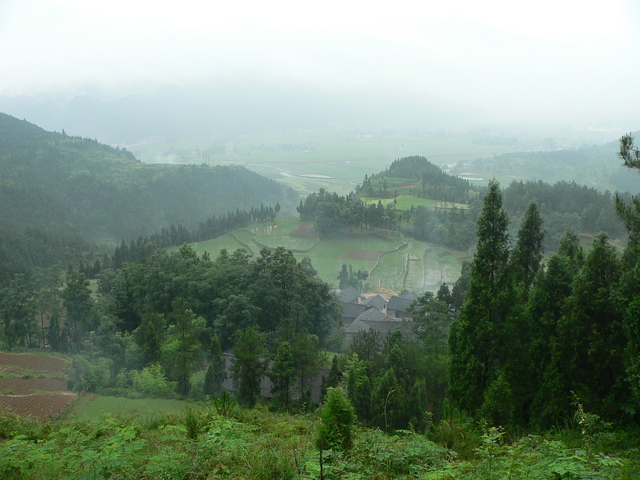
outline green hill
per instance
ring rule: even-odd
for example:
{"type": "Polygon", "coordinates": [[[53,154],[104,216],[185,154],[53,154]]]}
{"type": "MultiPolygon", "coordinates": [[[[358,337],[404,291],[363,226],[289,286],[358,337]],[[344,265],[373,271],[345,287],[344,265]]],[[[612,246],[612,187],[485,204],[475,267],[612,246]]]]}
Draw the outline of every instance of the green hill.
{"type": "Polygon", "coordinates": [[[298,195],[295,191],[241,167],[229,166],[210,167],[204,166],[147,165],[140,162],[129,152],[101,144],[94,140],[48,132],[32,124],[0,113],[0,220],[3,226],[0,235],[0,265],[14,264],[10,270],[20,271],[19,265],[42,266],[73,257],[68,250],[88,249],[87,244],[114,245],[121,240],[149,234],[171,224],[182,225],[190,229],[212,216],[255,206],[280,204],[284,213],[293,211],[298,195]]]}

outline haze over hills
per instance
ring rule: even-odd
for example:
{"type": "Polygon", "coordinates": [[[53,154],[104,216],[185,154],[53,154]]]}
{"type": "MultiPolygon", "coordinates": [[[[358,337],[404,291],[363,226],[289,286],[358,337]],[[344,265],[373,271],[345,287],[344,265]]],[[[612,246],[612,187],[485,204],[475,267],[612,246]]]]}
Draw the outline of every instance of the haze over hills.
{"type": "Polygon", "coordinates": [[[192,164],[213,158],[213,164],[239,164],[270,178],[283,181],[298,191],[309,193],[322,186],[345,194],[367,174],[383,170],[395,159],[408,155],[425,155],[452,173],[482,177],[485,184],[493,175],[504,183],[514,180],[572,181],[602,189],[636,192],[640,189],[640,181],[623,170],[616,158],[618,140],[623,130],[557,127],[551,118],[547,127],[486,124],[481,110],[468,105],[397,90],[379,95],[368,89],[330,88],[270,80],[235,78],[208,83],[148,87],[112,88],[89,86],[34,95],[0,96],[0,110],[35,123],[47,129],[90,138],[115,146],[126,147],[145,162],[192,164]],[[321,179],[299,181],[282,175],[302,176],[313,174],[335,177],[333,163],[353,162],[340,176],[344,185],[324,185],[321,179]]]}
{"type": "Polygon", "coordinates": [[[89,139],[48,132],[37,126],[0,113],[0,218],[4,226],[0,237],[0,259],[23,259],[29,264],[42,266],[81,255],[88,247],[87,243],[97,242],[107,246],[149,234],[173,224],[192,229],[212,217],[263,205],[272,207],[279,203],[283,213],[294,211],[299,195],[293,190],[241,167],[223,166],[186,166],[146,165],[140,162],[128,151],[110,147],[89,139]]]}
{"type": "Polygon", "coordinates": [[[331,90],[322,88],[245,79],[193,86],[179,87],[174,84],[142,91],[133,90],[123,94],[114,90],[89,87],[73,91],[54,91],[48,94],[15,96],[0,96],[0,110],[36,123],[48,129],[94,138],[109,144],[133,143],[152,136],[179,138],[218,134],[243,134],[261,132],[281,132],[293,129],[319,129],[336,128],[353,130],[364,129],[424,130],[458,128],[474,124],[479,114],[478,110],[469,106],[422,96],[417,98],[400,90],[381,97],[373,92],[350,89],[331,90]]]}

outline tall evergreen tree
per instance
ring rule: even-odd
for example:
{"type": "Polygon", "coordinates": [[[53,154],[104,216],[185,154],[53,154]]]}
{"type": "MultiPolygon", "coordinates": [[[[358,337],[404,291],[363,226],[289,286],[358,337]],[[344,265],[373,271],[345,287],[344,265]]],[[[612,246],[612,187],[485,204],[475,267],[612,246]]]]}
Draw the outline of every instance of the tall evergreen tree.
{"type": "Polygon", "coordinates": [[[512,424],[528,425],[531,396],[531,369],[535,361],[531,356],[530,348],[532,323],[538,320],[527,314],[525,306],[530,290],[541,267],[544,234],[541,217],[535,202],[531,202],[525,212],[510,259],[508,270],[510,281],[514,288],[513,307],[506,318],[502,328],[503,346],[503,354],[502,376],[496,379],[496,384],[491,386],[487,405],[482,407],[483,413],[491,422],[503,422],[507,420],[512,424]],[[497,401],[500,397],[504,400],[502,405],[497,401]]]}
{"type": "Polygon", "coordinates": [[[209,358],[209,365],[206,371],[205,376],[204,393],[205,395],[216,396],[222,391],[222,385],[227,376],[226,366],[222,351],[221,345],[217,335],[213,335],[210,347],[208,354],[209,358]]]}
{"type": "Polygon", "coordinates": [[[295,366],[295,362],[291,345],[288,341],[282,341],[278,346],[269,376],[272,378],[272,393],[280,406],[282,406],[287,411],[289,407],[291,392],[291,388],[296,371],[295,366]]]}
{"type": "MultiPolygon", "coordinates": [[[[616,194],[616,210],[625,223],[629,234],[629,239],[623,260],[625,271],[621,284],[621,294],[627,304],[625,310],[625,332],[628,343],[625,352],[625,365],[627,378],[635,403],[635,411],[640,411],[640,276],[640,196],[632,197],[631,203],[626,203],[616,194]]],[[[621,138],[619,155],[627,167],[640,170],[640,151],[629,134],[621,138]]],[[[636,413],[636,420],[640,419],[640,414],[636,413]]]]}
{"type": "Polygon", "coordinates": [[[192,310],[185,308],[185,304],[180,299],[175,302],[175,325],[170,326],[163,348],[164,358],[169,370],[177,381],[179,393],[184,396],[188,395],[190,388],[190,378],[203,359],[203,348],[200,338],[206,327],[206,323],[203,317],[197,316],[192,310]]]}
{"type": "Polygon", "coordinates": [[[66,281],[66,285],[62,293],[63,305],[66,312],[65,323],[65,330],[71,347],[75,349],[78,348],[85,332],[89,331],[95,324],[95,316],[93,310],[93,302],[89,286],[89,282],[81,272],[70,269],[67,275],[66,281]]]}
{"type": "Polygon", "coordinates": [[[544,231],[542,226],[543,222],[536,203],[531,201],[525,213],[517,236],[517,240],[511,258],[512,273],[516,276],[518,283],[522,285],[524,293],[528,292],[540,268],[543,252],[543,245],[544,231]]]}
{"type": "Polygon", "coordinates": [[[552,346],[557,342],[558,325],[562,317],[566,312],[566,304],[572,290],[573,281],[576,274],[573,260],[565,255],[556,252],[549,260],[545,271],[540,273],[531,291],[525,313],[530,327],[524,334],[530,338],[527,348],[529,359],[523,379],[526,386],[529,405],[528,417],[530,422],[540,427],[548,428],[557,417],[558,413],[552,399],[555,386],[565,382],[559,377],[558,365],[552,364],[552,346]]]}
{"type": "Polygon", "coordinates": [[[509,253],[508,215],[502,206],[502,196],[499,185],[496,181],[490,181],[488,192],[483,199],[483,208],[478,220],[478,244],[471,268],[471,275],[468,293],[459,318],[453,323],[450,338],[451,365],[450,374],[450,396],[453,402],[466,412],[475,412],[483,404],[485,391],[498,376],[504,359],[503,338],[503,329],[512,295],[507,272],[509,253]]]}
{"type": "Polygon", "coordinates": [[[618,284],[621,275],[620,264],[613,246],[609,244],[606,234],[600,234],[594,241],[592,249],[587,255],[583,269],[574,281],[573,290],[567,304],[567,314],[562,317],[559,324],[558,340],[554,354],[558,357],[558,364],[568,383],[565,390],[575,392],[589,410],[609,418],[620,418],[621,414],[620,410],[628,397],[624,371],[624,359],[623,355],[626,343],[623,325],[623,310],[618,295],[618,284]]]}
{"type": "Polygon", "coordinates": [[[265,364],[262,358],[265,342],[263,336],[258,333],[254,328],[249,328],[237,332],[235,336],[235,344],[233,350],[235,357],[235,362],[233,366],[233,376],[237,383],[237,394],[240,401],[246,404],[251,408],[255,405],[260,395],[260,382],[265,370],[265,364]]]}

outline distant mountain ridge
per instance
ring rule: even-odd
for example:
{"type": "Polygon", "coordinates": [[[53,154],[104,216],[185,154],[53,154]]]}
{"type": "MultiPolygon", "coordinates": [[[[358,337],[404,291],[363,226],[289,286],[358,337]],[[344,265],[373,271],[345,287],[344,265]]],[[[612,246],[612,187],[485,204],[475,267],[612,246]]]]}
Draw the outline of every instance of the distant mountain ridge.
{"type": "Polygon", "coordinates": [[[76,91],[13,97],[0,96],[0,110],[35,121],[47,128],[91,137],[110,144],[129,144],[148,137],[195,138],[220,134],[238,134],[306,129],[341,128],[355,129],[422,128],[432,129],[458,125],[480,114],[469,107],[411,95],[403,92],[380,96],[377,92],[303,87],[295,84],[282,85],[275,82],[238,79],[190,86],[165,85],[156,89],[150,88],[144,91],[118,92],[87,87],[76,91]]]}

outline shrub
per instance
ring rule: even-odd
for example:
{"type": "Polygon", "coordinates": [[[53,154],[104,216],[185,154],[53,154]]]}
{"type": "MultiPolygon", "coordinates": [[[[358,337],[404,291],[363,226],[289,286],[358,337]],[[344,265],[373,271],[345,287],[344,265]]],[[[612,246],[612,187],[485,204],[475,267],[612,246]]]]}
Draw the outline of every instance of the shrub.
{"type": "Polygon", "coordinates": [[[154,363],[138,371],[133,369],[130,374],[133,390],[145,396],[164,398],[171,396],[173,391],[171,383],[167,381],[163,367],[158,363],[154,363]]]}
{"type": "Polygon", "coordinates": [[[336,388],[329,388],[326,403],[320,408],[320,417],[321,421],[318,427],[316,444],[320,450],[332,450],[345,451],[350,449],[353,443],[353,426],[355,418],[355,414],[353,406],[340,387],[336,388]]]}
{"type": "Polygon", "coordinates": [[[95,392],[107,385],[108,378],[106,368],[103,361],[99,361],[95,364],[90,363],[86,358],[78,355],[73,358],[70,366],[66,369],[68,376],[67,382],[69,390],[79,392],[83,391],[90,392],[95,392]]]}
{"type": "Polygon", "coordinates": [[[189,397],[190,397],[196,400],[201,400],[204,398],[205,376],[206,371],[202,370],[195,373],[191,375],[190,380],[190,384],[189,397]]]}

